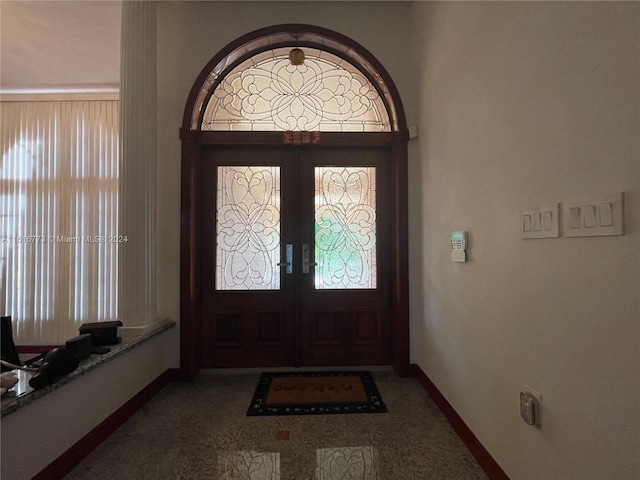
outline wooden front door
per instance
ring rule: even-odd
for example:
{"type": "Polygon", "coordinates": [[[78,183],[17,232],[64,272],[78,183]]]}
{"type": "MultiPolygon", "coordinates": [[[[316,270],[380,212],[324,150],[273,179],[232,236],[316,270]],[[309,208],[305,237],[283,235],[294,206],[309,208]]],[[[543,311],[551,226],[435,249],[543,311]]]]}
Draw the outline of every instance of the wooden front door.
{"type": "Polygon", "coordinates": [[[390,287],[391,283],[390,152],[386,147],[300,147],[286,146],[263,148],[233,146],[207,149],[203,155],[201,212],[202,306],[201,314],[203,367],[233,367],[369,365],[390,363],[390,287]]]}

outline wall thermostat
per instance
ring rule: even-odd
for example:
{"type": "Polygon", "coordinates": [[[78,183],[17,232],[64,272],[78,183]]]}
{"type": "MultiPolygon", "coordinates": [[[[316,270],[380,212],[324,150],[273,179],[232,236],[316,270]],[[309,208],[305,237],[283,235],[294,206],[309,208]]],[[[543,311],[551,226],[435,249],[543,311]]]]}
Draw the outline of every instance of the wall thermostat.
{"type": "Polygon", "coordinates": [[[460,262],[462,263],[466,262],[466,252],[468,244],[468,236],[466,231],[454,231],[451,235],[451,245],[452,251],[451,260],[455,262],[460,262]]]}

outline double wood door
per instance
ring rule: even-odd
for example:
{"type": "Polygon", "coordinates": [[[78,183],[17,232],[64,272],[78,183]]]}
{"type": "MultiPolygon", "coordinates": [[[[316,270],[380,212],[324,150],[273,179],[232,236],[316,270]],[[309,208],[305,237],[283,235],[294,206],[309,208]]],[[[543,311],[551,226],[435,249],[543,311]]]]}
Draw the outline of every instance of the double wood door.
{"type": "Polygon", "coordinates": [[[201,226],[201,314],[203,367],[237,367],[371,365],[391,363],[390,346],[390,154],[387,148],[304,147],[283,146],[270,148],[218,147],[205,151],[202,171],[201,226]]]}

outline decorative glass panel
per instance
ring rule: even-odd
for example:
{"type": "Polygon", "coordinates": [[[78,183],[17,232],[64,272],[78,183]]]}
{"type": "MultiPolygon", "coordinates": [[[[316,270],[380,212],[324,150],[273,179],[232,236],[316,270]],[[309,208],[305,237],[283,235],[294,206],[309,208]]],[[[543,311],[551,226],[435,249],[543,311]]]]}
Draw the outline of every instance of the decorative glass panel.
{"type": "Polygon", "coordinates": [[[385,105],[374,85],[355,67],[339,57],[328,52],[310,48],[304,49],[306,57],[302,65],[291,65],[288,55],[291,48],[285,47],[259,53],[239,64],[216,87],[206,108],[201,126],[202,130],[281,131],[327,131],[350,132],[391,131],[391,126],[385,105]]]}
{"type": "Polygon", "coordinates": [[[217,233],[216,290],[278,290],[280,286],[280,269],[277,265],[280,261],[280,168],[267,166],[220,166],[217,171],[218,175],[217,196],[217,233]]]}
{"type": "Polygon", "coordinates": [[[315,289],[376,289],[376,247],[376,183],[374,167],[315,167],[315,261],[317,265],[315,272],[315,289]]]}

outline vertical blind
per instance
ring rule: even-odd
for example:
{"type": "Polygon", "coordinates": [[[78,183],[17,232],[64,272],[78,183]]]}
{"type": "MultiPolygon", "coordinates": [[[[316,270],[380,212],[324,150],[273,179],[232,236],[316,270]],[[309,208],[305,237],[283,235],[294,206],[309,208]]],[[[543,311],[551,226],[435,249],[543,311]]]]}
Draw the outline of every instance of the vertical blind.
{"type": "Polygon", "coordinates": [[[0,143],[2,156],[0,166],[0,314],[12,316],[15,341],[20,344],[42,344],[61,343],[77,335],[79,326],[85,322],[117,319],[117,258],[119,245],[128,239],[118,236],[118,170],[119,156],[117,99],[96,101],[1,102],[0,107],[0,143]]]}

